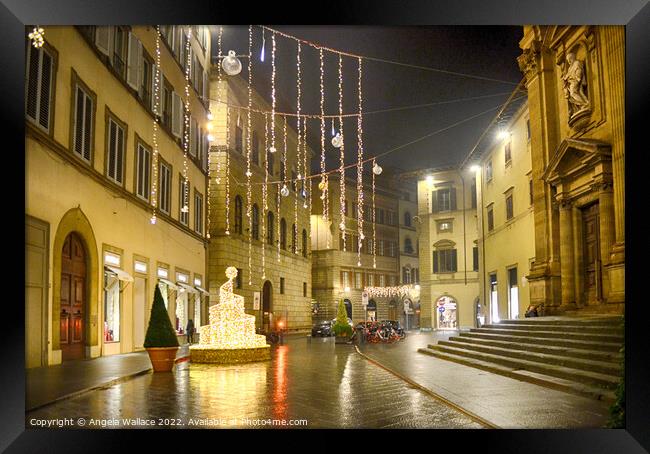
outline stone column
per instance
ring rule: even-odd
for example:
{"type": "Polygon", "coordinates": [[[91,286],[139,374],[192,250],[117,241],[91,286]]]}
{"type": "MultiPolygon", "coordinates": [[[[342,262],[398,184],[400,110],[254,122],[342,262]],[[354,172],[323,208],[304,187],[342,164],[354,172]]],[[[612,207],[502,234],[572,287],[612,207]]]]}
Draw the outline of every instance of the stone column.
{"type": "Polygon", "coordinates": [[[599,224],[601,272],[602,278],[602,297],[607,302],[610,291],[610,281],[608,272],[608,268],[610,264],[610,251],[615,239],[614,228],[614,208],[612,187],[611,183],[601,183],[597,185],[599,200],[599,212],[600,220],[599,224]]]}
{"type": "Polygon", "coordinates": [[[566,200],[560,201],[560,243],[561,265],[561,308],[564,310],[575,308],[575,280],[574,257],[574,241],[572,211],[572,205],[566,200]]]}
{"type": "Polygon", "coordinates": [[[553,209],[551,187],[542,179],[551,156],[555,151],[559,142],[558,114],[556,101],[557,93],[556,69],[552,51],[542,43],[547,28],[524,26],[524,37],[520,43],[522,54],[518,58],[519,67],[526,79],[531,136],[531,147],[535,248],[535,258],[528,275],[531,304],[544,306],[546,315],[552,313],[553,307],[560,304],[560,283],[557,259],[558,254],[557,239],[557,212],[553,209]]]}
{"type": "Polygon", "coordinates": [[[612,245],[610,263],[608,270],[610,285],[610,291],[608,297],[608,303],[624,303],[625,299],[625,76],[625,29],[621,26],[601,26],[603,48],[607,73],[607,88],[606,95],[611,110],[608,116],[612,130],[612,142],[613,201],[615,224],[615,241],[612,245]]]}

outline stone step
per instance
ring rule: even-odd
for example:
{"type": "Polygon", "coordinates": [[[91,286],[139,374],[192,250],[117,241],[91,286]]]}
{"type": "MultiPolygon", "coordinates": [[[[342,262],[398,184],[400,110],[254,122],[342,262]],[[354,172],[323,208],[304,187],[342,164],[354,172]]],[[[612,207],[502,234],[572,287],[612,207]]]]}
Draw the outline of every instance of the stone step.
{"type": "Polygon", "coordinates": [[[523,330],[534,331],[546,331],[567,332],[587,334],[600,334],[607,335],[624,336],[624,331],[622,326],[618,327],[601,325],[596,326],[586,325],[555,325],[526,324],[514,324],[499,322],[501,323],[483,325],[482,328],[495,329],[523,330]]]}
{"type": "Polygon", "coordinates": [[[586,371],[564,366],[549,364],[545,364],[533,361],[500,356],[501,355],[466,350],[462,348],[451,347],[440,345],[432,345],[429,349],[435,351],[440,351],[444,353],[467,357],[497,364],[517,370],[521,369],[568,380],[588,385],[609,389],[615,389],[619,382],[619,377],[611,375],[596,372],[586,371]]]}
{"type": "Polygon", "coordinates": [[[480,333],[486,333],[516,336],[520,336],[544,338],[559,338],[569,340],[580,340],[596,342],[618,343],[622,344],[624,340],[624,336],[618,335],[585,334],[569,332],[547,331],[538,331],[510,329],[482,328],[471,328],[469,332],[480,333]]]}
{"type": "Polygon", "coordinates": [[[446,353],[426,348],[420,348],[418,352],[446,360],[509,377],[515,379],[566,392],[581,396],[603,401],[611,404],[615,401],[616,397],[613,391],[568,380],[528,371],[524,370],[517,370],[489,362],[446,353]]]}
{"type": "Polygon", "coordinates": [[[588,326],[610,326],[614,327],[623,326],[624,321],[622,317],[604,317],[584,318],[562,317],[552,317],[535,317],[519,319],[510,319],[502,320],[498,323],[517,324],[555,325],[588,326]]]}
{"type": "MultiPolygon", "coordinates": [[[[537,362],[544,364],[551,364],[588,371],[617,376],[621,376],[621,364],[616,362],[581,359],[558,355],[491,346],[454,341],[450,341],[439,340],[438,345],[492,354],[500,356],[537,362]]],[[[436,349],[431,344],[429,348],[436,349]]]]}
{"type": "Polygon", "coordinates": [[[560,338],[549,338],[537,337],[534,335],[509,335],[501,334],[488,330],[488,332],[460,332],[460,337],[469,337],[492,340],[526,343],[533,343],[541,345],[547,345],[571,348],[602,351],[615,353],[619,353],[622,346],[622,342],[597,342],[580,340],[576,340],[560,338]]]}
{"type": "Polygon", "coordinates": [[[494,340],[470,337],[450,336],[449,340],[454,341],[482,345],[492,346],[517,350],[522,350],[584,359],[600,361],[606,361],[620,363],[622,355],[620,353],[574,348],[570,348],[559,346],[541,345],[536,343],[513,342],[498,340],[494,340]]]}

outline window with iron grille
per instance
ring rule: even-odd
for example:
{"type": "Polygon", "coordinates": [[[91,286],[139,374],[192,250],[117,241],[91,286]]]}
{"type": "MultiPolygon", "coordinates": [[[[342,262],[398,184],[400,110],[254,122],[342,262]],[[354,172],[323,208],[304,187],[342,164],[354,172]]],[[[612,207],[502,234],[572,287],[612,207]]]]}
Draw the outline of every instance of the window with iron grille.
{"type": "Polygon", "coordinates": [[[274,244],[274,225],[275,225],[273,212],[269,211],[267,214],[267,242],[270,246],[274,244]]]}
{"type": "Polygon", "coordinates": [[[478,271],[479,269],[479,253],[478,246],[474,246],[473,249],[473,271],[478,271]]]}
{"type": "Polygon", "coordinates": [[[505,165],[507,165],[511,164],[511,157],[512,159],[511,152],[511,143],[509,142],[505,144],[504,154],[505,160],[505,165]]]}
{"type": "Polygon", "coordinates": [[[109,118],[107,132],[107,146],[106,169],[106,174],[109,179],[120,185],[123,185],[124,159],[125,139],[125,131],[123,127],[116,122],[113,118],[109,118]]]}
{"type": "Polygon", "coordinates": [[[303,229],[302,232],[302,256],[306,258],[308,253],[307,244],[307,233],[305,229],[303,229]]]}
{"type": "Polygon", "coordinates": [[[280,224],[280,233],[279,231],[280,237],[280,243],[281,249],[286,250],[287,245],[286,240],[286,222],[284,218],[282,218],[280,224]]]}
{"type": "Polygon", "coordinates": [[[91,153],[94,135],[94,97],[88,92],[77,82],[74,91],[74,107],[73,140],[72,148],[74,153],[90,164],[91,158],[91,153]]]}
{"type": "Polygon", "coordinates": [[[26,94],[26,117],[49,133],[50,127],[51,105],[53,97],[53,85],[52,85],[54,65],[52,55],[43,47],[36,49],[28,42],[26,94]]]}
{"type": "Polygon", "coordinates": [[[280,294],[284,294],[285,292],[285,279],[284,277],[280,277],[280,294]]]}

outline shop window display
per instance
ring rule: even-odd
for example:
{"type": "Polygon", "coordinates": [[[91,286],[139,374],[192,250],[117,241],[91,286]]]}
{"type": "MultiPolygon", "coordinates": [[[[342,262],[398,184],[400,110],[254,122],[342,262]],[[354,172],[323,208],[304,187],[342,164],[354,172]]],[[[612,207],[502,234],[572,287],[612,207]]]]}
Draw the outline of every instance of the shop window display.
{"type": "Polygon", "coordinates": [[[104,277],[104,331],[103,329],[104,342],[120,342],[120,300],[121,296],[120,289],[120,282],[117,277],[113,274],[105,272],[104,277]]]}

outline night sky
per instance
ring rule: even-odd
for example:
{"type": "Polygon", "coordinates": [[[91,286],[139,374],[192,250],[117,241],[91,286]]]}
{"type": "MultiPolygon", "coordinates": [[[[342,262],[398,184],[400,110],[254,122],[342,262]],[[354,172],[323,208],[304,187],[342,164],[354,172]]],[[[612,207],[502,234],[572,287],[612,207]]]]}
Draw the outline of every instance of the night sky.
{"type": "MultiPolygon", "coordinates": [[[[471,78],[368,60],[364,60],[362,85],[363,97],[363,140],[365,157],[377,155],[503,104],[522,77],[515,58],[521,53],[518,43],[523,35],[523,27],[483,26],[433,26],[411,27],[355,26],[270,26],[280,31],[318,44],[354,54],[500,80],[500,82],[471,78]],[[375,114],[371,111],[447,101],[475,97],[485,98],[375,114]]],[[[465,158],[496,113],[495,109],[466,122],[386,155],[378,160],[380,165],[405,171],[458,164],[465,158]]],[[[297,42],[276,34],[276,87],[277,111],[296,112],[296,64],[297,42]]],[[[302,112],[320,113],[319,58],[317,49],[302,44],[302,112]]],[[[271,36],[266,32],[265,62],[260,61],[262,28],[253,26],[253,86],[271,102],[271,36]]],[[[324,51],[325,114],[338,114],[338,55],[324,51]]],[[[343,56],[343,113],[354,113],[358,110],[357,59],[343,56]]],[[[223,54],[232,49],[239,54],[246,54],[248,44],[248,26],[223,26],[223,54]]],[[[356,162],[356,117],[343,121],[346,140],[346,163],[356,162]]],[[[326,126],[327,169],[338,167],[338,150],[331,145],[331,124],[328,119],[326,126]]],[[[308,123],[309,143],[316,153],[320,154],[320,122],[315,118],[308,123]]],[[[217,54],[216,27],[213,27],[213,55],[217,54]]],[[[241,74],[246,79],[247,60],[241,59],[244,68],[241,74]]],[[[314,170],[320,166],[317,156],[312,163],[314,170]]],[[[295,118],[288,123],[295,125],[295,118]]]]}

